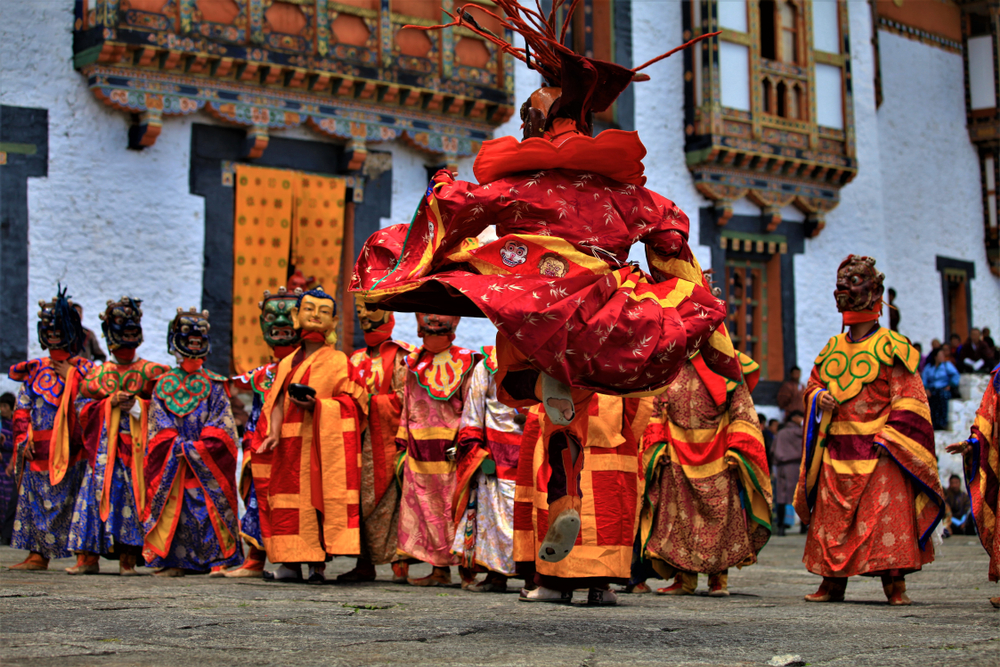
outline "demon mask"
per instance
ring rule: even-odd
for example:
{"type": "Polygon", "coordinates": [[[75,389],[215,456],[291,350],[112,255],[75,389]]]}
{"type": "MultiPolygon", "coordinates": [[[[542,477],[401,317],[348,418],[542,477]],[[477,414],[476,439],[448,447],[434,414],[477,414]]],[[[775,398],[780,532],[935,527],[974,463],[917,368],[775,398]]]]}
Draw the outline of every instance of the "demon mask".
{"type": "Polygon", "coordinates": [[[202,360],[208,355],[210,347],[209,324],[209,313],[206,309],[200,312],[193,309],[187,311],[177,308],[177,314],[170,324],[168,334],[168,351],[172,354],[187,360],[202,360]]]}
{"type": "Polygon", "coordinates": [[[520,114],[523,124],[523,139],[535,137],[543,137],[549,125],[547,116],[552,105],[561,95],[561,88],[544,87],[535,91],[521,107],[520,114]]]}
{"type": "Polygon", "coordinates": [[[324,291],[321,286],[301,294],[298,299],[296,307],[291,311],[292,320],[296,328],[300,330],[302,341],[321,342],[332,344],[336,343],[337,310],[335,299],[324,291]]]}
{"type": "Polygon", "coordinates": [[[102,322],[102,329],[110,351],[114,353],[119,350],[134,350],[143,342],[143,335],[141,325],[141,301],[124,295],[118,302],[108,300],[106,311],[99,316],[102,322]]]}
{"type": "Polygon", "coordinates": [[[870,257],[850,255],[839,265],[836,289],[834,293],[838,309],[842,313],[851,312],[873,314],[875,320],[881,311],[884,275],[875,269],[875,259],[870,257]]]}
{"type": "Polygon", "coordinates": [[[39,306],[37,332],[40,345],[43,350],[49,350],[57,352],[56,356],[68,357],[77,355],[81,351],[84,341],[84,335],[79,314],[66,295],[66,289],[60,286],[55,299],[51,302],[39,301],[39,306]]]}
{"type": "Polygon", "coordinates": [[[378,309],[368,309],[360,294],[355,294],[355,302],[356,312],[363,331],[367,334],[384,325],[387,321],[393,317],[391,312],[378,309]]]}
{"type": "Polygon", "coordinates": [[[261,310],[259,320],[264,340],[271,348],[296,346],[300,341],[300,335],[292,319],[292,314],[303,291],[297,288],[292,292],[287,291],[285,287],[280,287],[275,295],[265,290],[263,300],[258,304],[261,310]]]}

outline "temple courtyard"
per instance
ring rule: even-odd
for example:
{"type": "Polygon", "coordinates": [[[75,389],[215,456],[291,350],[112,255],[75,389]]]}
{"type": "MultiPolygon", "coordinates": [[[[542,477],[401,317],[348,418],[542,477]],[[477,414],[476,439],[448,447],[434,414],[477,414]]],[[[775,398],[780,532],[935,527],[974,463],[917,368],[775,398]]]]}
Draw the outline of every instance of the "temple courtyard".
{"type": "MultiPolygon", "coordinates": [[[[937,561],[907,580],[913,606],[888,608],[877,580],[853,578],[842,604],[808,604],[801,597],[814,590],[820,581],[801,566],[804,536],[773,537],[756,565],[730,574],[730,598],[639,596],[621,595],[618,608],[586,607],[586,593],[578,592],[573,606],[518,603],[516,580],[507,594],[472,594],[458,588],[419,588],[391,584],[389,567],[379,568],[381,582],[318,586],[266,583],[258,579],[229,580],[195,576],[165,581],[151,577],[118,578],[116,562],[101,561],[103,575],[71,578],[62,572],[73,560],[53,561],[50,572],[22,573],[5,569],[23,558],[23,552],[0,547],[0,659],[4,665],[196,665],[545,665],[655,665],[1000,665],[1000,615],[987,600],[999,591],[986,580],[987,556],[975,537],[959,536],[946,540],[937,561]]],[[[352,567],[349,559],[334,559],[327,572],[333,576],[352,567]]],[[[425,575],[428,566],[414,566],[412,573],[425,575]]]]}

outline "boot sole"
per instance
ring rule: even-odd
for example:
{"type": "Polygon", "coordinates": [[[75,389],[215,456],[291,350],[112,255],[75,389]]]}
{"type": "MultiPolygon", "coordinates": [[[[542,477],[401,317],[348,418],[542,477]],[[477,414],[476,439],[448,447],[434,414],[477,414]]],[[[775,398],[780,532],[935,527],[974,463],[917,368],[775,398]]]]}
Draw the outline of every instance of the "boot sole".
{"type": "Polygon", "coordinates": [[[581,527],[581,520],[579,514],[573,509],[558,516],[549,528],[538,552],[538,556],[542,561],[553,563],[559,562],[569,555],[573,548],[581,527]],[[551,549],[552,553],[548,553],[551,549]]]}

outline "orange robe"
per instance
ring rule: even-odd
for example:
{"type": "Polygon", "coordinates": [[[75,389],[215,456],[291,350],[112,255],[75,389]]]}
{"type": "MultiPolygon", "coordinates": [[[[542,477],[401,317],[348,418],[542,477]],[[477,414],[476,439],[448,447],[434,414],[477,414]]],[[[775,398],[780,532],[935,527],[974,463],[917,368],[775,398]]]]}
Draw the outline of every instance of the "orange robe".
{"type": "Polygon", "coordinates": [[[563,579],[608,579],[626,581],[629,577],[640,506],[641,487],[639,441],[652,412],[652,399],[625,398],[594,394],[577,416],[571,427],[580,440],[584,462],[580,482],[582,493],[581,529],[574,548],[566,558],[556,564],[537,559],[538,548],[548,530],[547,486],[551,473],[547,455],[548,434],[554,427],[539,405],[532,409],[525,424],[519,460],[514,513],[514,561],[533,563],[538,574],[563,579]]]}
{"type": "Polygon", "coordinates": [[[809,528],[803,561],[810,572],[829,577],[846,577],[856,575],[897,575],[916,570],[935,559],[930,534],[943,515],[944,501],[938,472],[933,433],[925,390],[916,370],[920,356],[905,337],[883,328],[861,342],[851,343],[844,333],[831,339],[817,359],[806,389],[807,413],[802,464],[794,502],[797,513],[809,528]],[[819,409],[818,396],[827,390],[839,404],[833,414],[819,409]]]}
{"type": "Polygon", "coordinates": [[[264,537],[265,549],[271,561],[277,563],[322,562],[330,555],[358,555],[360,551],[359,513],[360,465],[360,435],[366,420],[365,389],[352,379],[347,356],[327,344],[303,360],[303,348],[280,361],[257,428],[266,434],[272,412],[278,400],[283,401],[284,419],[278,445],[273,454],[267,491],[267,522],[270,534],[264,537]],[[311,413],[296,406],[287,398],[287,386],[292,383],[306,384],[316,390],[316,405],[311,413]]]}

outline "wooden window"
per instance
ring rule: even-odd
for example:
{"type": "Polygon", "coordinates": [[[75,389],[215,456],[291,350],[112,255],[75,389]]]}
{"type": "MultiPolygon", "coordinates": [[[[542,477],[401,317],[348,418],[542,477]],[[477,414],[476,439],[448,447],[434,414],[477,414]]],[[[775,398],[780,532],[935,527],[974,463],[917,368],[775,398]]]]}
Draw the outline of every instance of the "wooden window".
{"type": "Polygon", "coordinates": [[[975,265],[971,262],[939,256],[936,257],[936,266],[941,275],[944,312],[944,335],[945,341],[951,334],[956,334],[964,341],[968,337],[969,331],[972,326],[972,311],[970,281],[975,278],[975,265]]]}
{"type": "Polygon", "coordinates": [[[798,52],[798,9],[790,2],[781,2],[779,6],[781,27],[780,36],[780,51],[779,58],[782,62],[793,63],[799,63],[798,52]]]}
{"type": "Polygon", "coordinates": [[[783,358],[780,254],[767,256],[757,252],[739,251],[740,246],[754,250],[758,244],[752,242],[733,240],[732,244],[735,250],[727,251],[723,295],[728,305],[727,326],[735,348],[751,357],[761,365],[761,378],[779,381],[783,379],[783,358]]]}

